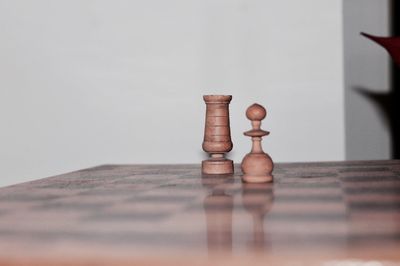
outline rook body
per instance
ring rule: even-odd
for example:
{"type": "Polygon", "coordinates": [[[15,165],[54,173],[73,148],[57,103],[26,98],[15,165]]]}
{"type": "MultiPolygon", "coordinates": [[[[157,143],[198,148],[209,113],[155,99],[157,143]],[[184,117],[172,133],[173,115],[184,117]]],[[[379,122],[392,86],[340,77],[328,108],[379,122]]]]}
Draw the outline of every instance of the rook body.
{"type": "Polygon", "coordinates": [[[225,158],[224,154],[232,150],[233,145],[231,140],[229,116],[229,104],[232,98],[232,95],[205,95],[203,98],[206,104],[206,116],[204,138],[202,146],[204,151],[208,152],[210,154],[211,158],[202,162],[202,174],[233,174],[233,161],[225,158]]]}

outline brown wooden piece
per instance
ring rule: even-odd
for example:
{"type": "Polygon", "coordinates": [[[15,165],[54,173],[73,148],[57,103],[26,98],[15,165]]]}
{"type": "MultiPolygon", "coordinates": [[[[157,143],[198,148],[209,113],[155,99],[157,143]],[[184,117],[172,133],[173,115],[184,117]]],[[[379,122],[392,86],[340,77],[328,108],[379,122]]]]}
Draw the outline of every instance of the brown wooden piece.
{"type": "Polygon", "coordinates": [[[261,124],[261,120],[265,118],[267,113],[264,107],[258,104],[253,104],[247,109],[246,114],[247,118],[251,121],[253,129],[244,133],[244,135],[252,137],[252,148],[251,152],[244,157],[241,165],[243,173],[242,179],[244,182],[255,183],[273,182],[273,177],[272,173],[273,169],[273,162],[270,156],[263,151],[261,144],[262,137],[268,135],[270,132],[260,129],[261,124]]]}
{"type": "Polygon", "coordinates": [[[203,98],[206,104],[206,116],[204,138],[202,149],[210,154],[211,158],[202,162],[202,174],[234,174],[233,161],[225,158],[224,154],[232,150],[233,145],[231,139],[230,133],[229,112],[229,104],[232,98],[232,95],[205,95],[203,98]]]}

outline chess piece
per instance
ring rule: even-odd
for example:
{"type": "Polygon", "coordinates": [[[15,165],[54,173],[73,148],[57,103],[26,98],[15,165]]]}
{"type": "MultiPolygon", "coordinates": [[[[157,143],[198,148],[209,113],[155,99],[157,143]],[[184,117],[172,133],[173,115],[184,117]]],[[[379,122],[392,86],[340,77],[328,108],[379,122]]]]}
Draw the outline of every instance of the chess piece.
{"type": "Polygon", "coordinates": [[[258,104],[252,104],[246,111],[246,116],[251,122],[253,129],[243,133],[244,135],[252,137],[252,148],[251,152],[246,155],[243,159],[241,166],[243,174],[242,179],[245,182],[254,183],[273,182],[273,177],[272,173],[273,169],[273,162],[270,156],[263,151],[261,144],[262,137],[267,135],[270,133],[261,129],[260,130],[261,122],[266,116],[266,111],[264,107],[258,104]]]}
{"type": "Polygon", "coordinates": [[[231,139],[230,133],[229,112],[229,104],[232,98],[230,95],[205,95],[203,98],[206,104],[206,115],[204,139],[202,146],[203,150],[210,154],[211,158],[202,162],[202,174],[233,174],[233,161],[225,158],[224,154],[232,150],[233,145],[231,139]]]}

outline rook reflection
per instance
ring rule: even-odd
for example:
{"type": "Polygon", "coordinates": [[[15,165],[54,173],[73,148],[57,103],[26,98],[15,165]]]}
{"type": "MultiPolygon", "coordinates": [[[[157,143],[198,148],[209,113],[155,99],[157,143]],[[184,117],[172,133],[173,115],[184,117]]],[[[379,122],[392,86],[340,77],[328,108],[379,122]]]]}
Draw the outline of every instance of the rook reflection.
{"type": "Polygon", "coordinates": [[[233,181],[233,178],[228,177],[203,177],[203,185],[211,189],[211,193],[205,197],[203,204],[206,216],[207,232],[207,241],[209,254],[217,254],[223,252],[232,252],[232,220],[233,200],[233,196],[226,193],[226,189],[228,189],[233,181]]]}

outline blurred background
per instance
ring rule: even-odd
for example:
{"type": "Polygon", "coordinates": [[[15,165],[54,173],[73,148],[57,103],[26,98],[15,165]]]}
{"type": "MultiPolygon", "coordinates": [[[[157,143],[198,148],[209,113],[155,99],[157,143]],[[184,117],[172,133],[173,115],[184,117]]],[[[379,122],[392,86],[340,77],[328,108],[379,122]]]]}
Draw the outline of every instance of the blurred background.
{"type": "Polygon", "coordinates": [[[238,164],[250,149],[251,141],[241,133],[251,128],[244,114],[247,107],[254,102],[264,105],[269,112],[261,127],[272,132],[264,141],[264,148],[276,162],[387,159],[391,158],[391,140],[387,120],[377,104],[367,97],[365,92],[386,93],[391,89],[391,66],[389,57],[383,49],[360,35],[361,31],[383,36],[391,35],[391,4],[389,0],[172,0],[123,1],[87,0],[55,1],[51,0],[0,0],[0,186],[12,184],[93,166],[112,163],[163,164],[200,163],[205,156],[201,148],[204,127],[205,105],[201,96],[205,94],[233,94],[230,110],[233,151],[228,155],[238,164]]]}

